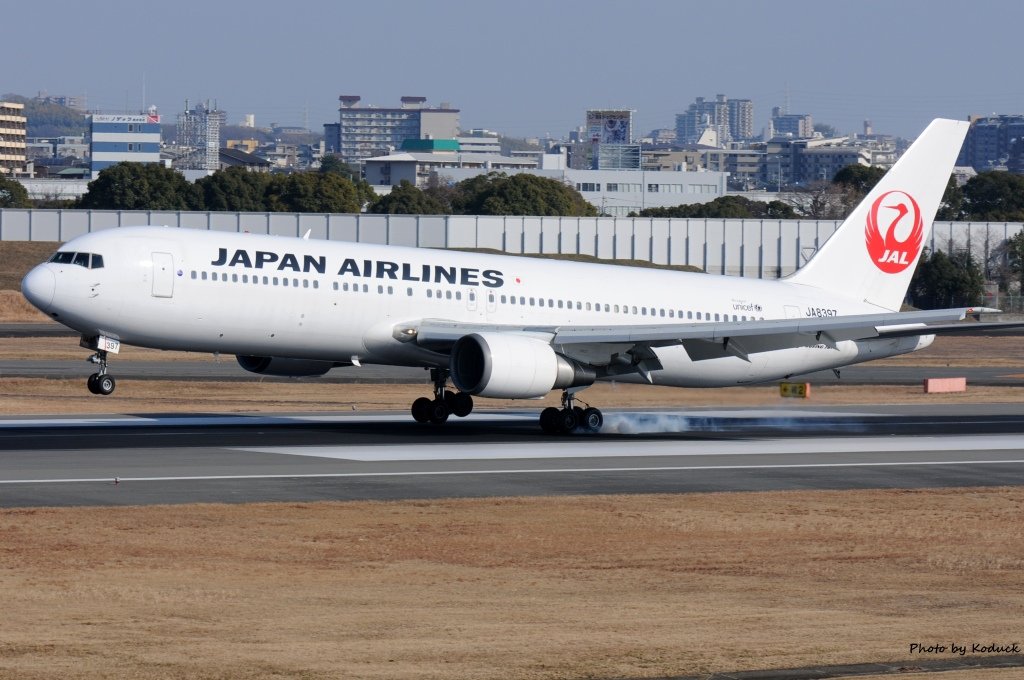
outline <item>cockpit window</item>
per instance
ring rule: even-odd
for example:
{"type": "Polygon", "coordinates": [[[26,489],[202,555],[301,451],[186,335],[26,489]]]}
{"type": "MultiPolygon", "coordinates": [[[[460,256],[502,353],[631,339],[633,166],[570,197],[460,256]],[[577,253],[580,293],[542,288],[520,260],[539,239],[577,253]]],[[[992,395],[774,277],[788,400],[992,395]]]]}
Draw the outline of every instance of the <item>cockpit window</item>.
{"type": "Polygon", "coordinates": [[[73,264],[87,268],[96,269],[104,267],[103,257],[98,254],[82,253],[78,253],[66,251],[59,251],[50,258],[49,262],[61,264],[73,264]]]}

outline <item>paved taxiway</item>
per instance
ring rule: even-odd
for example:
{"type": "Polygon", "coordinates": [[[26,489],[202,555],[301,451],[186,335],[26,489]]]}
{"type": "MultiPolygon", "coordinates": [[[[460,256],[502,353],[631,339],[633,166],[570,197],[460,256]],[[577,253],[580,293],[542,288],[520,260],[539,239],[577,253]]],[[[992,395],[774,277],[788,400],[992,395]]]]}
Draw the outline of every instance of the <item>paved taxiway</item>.
{"type": "Polygon", "coordinates": [[[532,412],[482,412],[442,428],[419,427],[402,415],[157,416],[0,419],[0,506],[27,506],[425,498],[608,493],[639,493],[791,489],[906,488],[1024,484],[1024,405],[865,407],[770,410],[711,410],[681,414],[662,411],[607,411],[606,432],[576,439],[541,435],[532,412]]]}

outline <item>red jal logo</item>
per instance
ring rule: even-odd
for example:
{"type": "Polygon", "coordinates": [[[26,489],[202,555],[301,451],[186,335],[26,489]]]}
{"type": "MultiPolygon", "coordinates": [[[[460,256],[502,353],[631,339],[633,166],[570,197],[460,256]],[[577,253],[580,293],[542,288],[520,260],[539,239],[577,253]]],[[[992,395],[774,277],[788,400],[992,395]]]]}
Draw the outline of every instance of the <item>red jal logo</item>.
{"type": "Polygon", "coordinates": [[[865,235],[868,254],[874,263],[881,271],[892,274],[902,272],[914,262],[922,247],[924,234],[923,221],[919,206],[912,196],[902,191],[889,191],[878,197],[872,205],[866,223],[865,235]],[[907,224],[911,225],[905,240],[899,240],[896,235],[897,228],[902,225],[906,229],[907,224]]]}

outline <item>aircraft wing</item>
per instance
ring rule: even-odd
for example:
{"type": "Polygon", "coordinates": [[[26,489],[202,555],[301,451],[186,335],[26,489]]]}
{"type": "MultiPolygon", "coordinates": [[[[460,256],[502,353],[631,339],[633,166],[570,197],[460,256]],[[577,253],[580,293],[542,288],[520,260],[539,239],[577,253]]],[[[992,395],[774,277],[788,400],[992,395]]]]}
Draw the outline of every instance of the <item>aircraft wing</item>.
{"type": "Polygon", "coordinates": [[[677,345],[682,345],[694,361],[733,355],[745,359],[749,354],[804,345],[810,342],[834,344],[840,341],[888,337],[903,337],[1024,327],[1024,322],[986,323],[950,323],[964,320],[967,316],[994,310],[970,308],[899,312],[831,317],[812,317],[734,322],[597,326],[472,324],[428,319],[396,329],[396,338],[400,334],[422,346],[446,354],[460,337],[473,333],[513,333],[532,336],[550,343],[562,353],[599,364],[607,362],[616,354],[642,354],[645,349],[677,345]]]}

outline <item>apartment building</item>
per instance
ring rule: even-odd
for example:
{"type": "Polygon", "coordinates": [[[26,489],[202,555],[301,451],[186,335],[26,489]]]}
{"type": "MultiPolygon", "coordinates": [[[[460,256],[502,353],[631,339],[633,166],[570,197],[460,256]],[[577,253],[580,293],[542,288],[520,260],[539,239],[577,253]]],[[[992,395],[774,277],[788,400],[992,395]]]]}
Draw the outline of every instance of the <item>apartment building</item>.
{"type": "Polygon", "coordinates": [[[0,174],[11,176],[27,174],[27,119],[24,113],[24,104],[13,102],[0,102],[0,174]]]}

